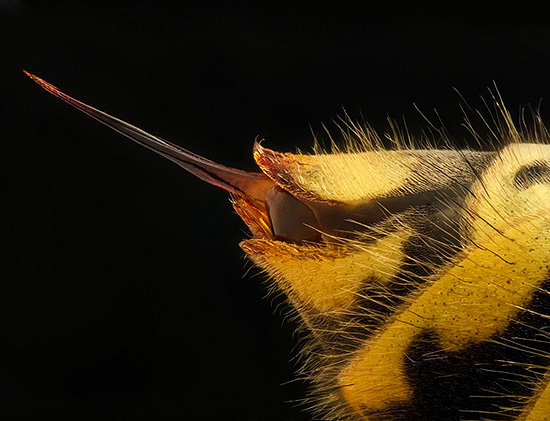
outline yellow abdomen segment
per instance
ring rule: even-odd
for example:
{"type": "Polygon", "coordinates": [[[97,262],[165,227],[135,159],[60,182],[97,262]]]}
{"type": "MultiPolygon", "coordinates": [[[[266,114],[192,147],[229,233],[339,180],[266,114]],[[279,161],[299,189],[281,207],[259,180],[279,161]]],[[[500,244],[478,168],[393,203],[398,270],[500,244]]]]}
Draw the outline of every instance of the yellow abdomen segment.
{"type": "Polygon", "coordinates": [[[548,276],[550,257],[550,222],[546,213],[540,212],[525,218],[520,225],[514,226],[515,221],[511,221],[511,227],[479,244],[470,246],[456,263],[439,277],[430,282],[428,287],[390,320],[355,357],[341,375],[339,381],[344,399],[360,414],[383,409],[393,405],[404,403],[412,397],[413,387],[408,381],[404,372],[404,366],[408,348],[419,334],[430,331],[436,334],[442,349],[449,352],[461,350],[474,343],[484,342],[507,327],[511,320],[529,301],[533,293],[548,276]]]}

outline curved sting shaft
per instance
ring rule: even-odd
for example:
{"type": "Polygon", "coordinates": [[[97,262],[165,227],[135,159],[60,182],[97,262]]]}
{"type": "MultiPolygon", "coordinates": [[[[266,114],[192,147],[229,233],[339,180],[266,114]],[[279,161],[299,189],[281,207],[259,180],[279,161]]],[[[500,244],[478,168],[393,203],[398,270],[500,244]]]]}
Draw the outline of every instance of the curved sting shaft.
{"type": "Polygon", "coordinates": [[[155,152],[177,164],[199,178],[208,183],[217,186],[238,197],[244,197],[263,207],[266,192],[273,187],[274,183],[265,174],[248,172],[225,166],[211,161],[170,142],[148,133],[132,125],[84,103],[62,92],[55,86],[24,70],[24,73],[45,90],[84,113],[141,145],[155,152]]]}

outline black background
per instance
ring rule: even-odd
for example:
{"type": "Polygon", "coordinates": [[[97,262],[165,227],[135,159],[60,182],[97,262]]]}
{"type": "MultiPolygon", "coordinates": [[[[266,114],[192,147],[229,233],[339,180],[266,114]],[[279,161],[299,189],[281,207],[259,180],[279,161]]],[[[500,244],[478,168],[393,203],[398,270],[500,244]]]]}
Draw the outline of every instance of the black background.
{"type": "Polygon", "coordinates": [[[535,105],[550,94],[550,26],[538,10],[497,14],[447,5],[445,10],[433,10],[416,5],[378,4],[359,10],[341,2],[325,6],[218,2],[181,2],[176,6],[160,2],[30,1],[0,0],[2,52],[1,107],[3,240],[8,251],[2,252],[4,270],[0,285],[0,416],[2,420],[36,419],[181,420],[309,420],[291,401],[304,397],[305,385],[293,380],[295,339],[292,323],[284,323],[277,300],[266,299],[261,276],[255,276],[237,243],[248,234],[223,192],[200,182],[169,162],[132,143],[42,91],[21,73],[25,68],[81,100],[216,161],[244,169],[254,170],[251,149],[255,136],[265,139],[264,145],[281,151],[310,150],[313,132],[320,134],[345,108],[352,117],[364,118],[383,133],[387,114],[399,120],[404,115],[413,134],[426,125],[413,104],[431,116],[435,107],[451,132],[462,142],[461,113],[455,88],[475,105],[495,80],[514,116],[527,102],[535,105]]]}

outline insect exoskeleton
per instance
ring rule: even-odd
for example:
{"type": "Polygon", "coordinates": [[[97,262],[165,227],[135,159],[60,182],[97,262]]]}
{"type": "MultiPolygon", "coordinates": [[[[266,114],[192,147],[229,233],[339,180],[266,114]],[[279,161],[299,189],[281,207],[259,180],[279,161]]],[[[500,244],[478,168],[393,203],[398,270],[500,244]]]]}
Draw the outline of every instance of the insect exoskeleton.
{"type": "Polygon", "coordinates": [[[261,172],[251,173],[219,165],[78,101],[38,77],[28,74],[34,81],[54,95],[147,148],[161,154],[202,179],[230,192],[234,207],[253,234],[240,245],[255,264],[268,274],[273,289],[284,292],[308,339],[302,350],[304,365],[301,373],[311,382],[312,390],[304,405],[322,419],[377,420],[522,420],[537,421],[550,420],[550,149],[548,133],[537,118],[534,130],[518,130],[497,96],[494,101],[499,111],[497,137],[502,141],[495,148],[484,151],[411,147],[399,142],[394,150],[383,149],[370,131],[355,130],[358,143],[351,147],[308,155],[275,152],[256,142],[253,153],[261,172]]]}

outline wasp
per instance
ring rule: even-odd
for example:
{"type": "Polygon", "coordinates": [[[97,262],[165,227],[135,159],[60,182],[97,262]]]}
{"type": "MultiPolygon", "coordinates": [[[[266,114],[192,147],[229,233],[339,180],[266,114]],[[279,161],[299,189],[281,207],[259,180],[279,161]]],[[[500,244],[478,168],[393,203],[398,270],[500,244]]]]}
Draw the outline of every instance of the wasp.
{"type": "Polygon", "coordinates": [[[420,146],[397,140],[391,150],[383,147],[372,131],[350,123],[356,141],[327,151],[316,145],[313,154],[279,153],[254,142],[253,155],[260,171],[248,172],[218,164],[83,103],[36,76],[24,72],[48,92],[137,143],[169,159],[197,177],[228,192],[234,208],[252,234],[239,245],[255,265],[268,275],[271,289],[283,293],[308,340],[301,350],[303,366],[298,375],[308,379],[312,387],[305,406],[317,418],[329,420],[495,420],[550,421],[550,135],[537,115],[532,129],[518,129],[498,96],[493,100],[499,116],[493,148],[482,150],[420,146]]]}

